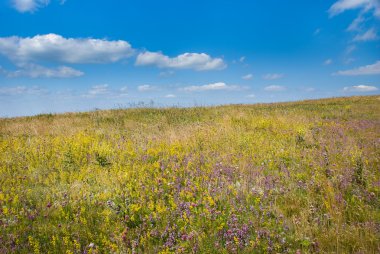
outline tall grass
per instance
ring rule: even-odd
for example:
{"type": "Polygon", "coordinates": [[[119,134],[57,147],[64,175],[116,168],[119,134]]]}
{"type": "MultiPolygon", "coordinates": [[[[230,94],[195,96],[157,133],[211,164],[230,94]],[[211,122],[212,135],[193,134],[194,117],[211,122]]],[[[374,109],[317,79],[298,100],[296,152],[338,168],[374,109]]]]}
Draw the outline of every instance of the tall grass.
{"type": "Polygon", "coordinates": [[[289,253],[380,253],[380,101],[378,96],[329,99],[289,103],[188,108],[110,110],[74,114],[48,115],[0,120],[0,253],[289,253]]]}

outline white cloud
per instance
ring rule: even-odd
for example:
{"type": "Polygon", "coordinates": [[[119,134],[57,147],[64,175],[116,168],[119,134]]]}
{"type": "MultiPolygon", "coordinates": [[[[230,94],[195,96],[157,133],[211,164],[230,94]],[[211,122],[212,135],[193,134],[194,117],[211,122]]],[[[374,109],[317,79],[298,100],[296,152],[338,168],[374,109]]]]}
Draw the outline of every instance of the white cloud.
{"type": "Polygon", "coordinates": [[[150,85],[141,85],[137,87],[138,91],[143,92],[155,90],[155,87],[154,87],[150,85]]]}
{"type": "Polygon", "coordinates": [[[351,63],[355,61],[355,58],[349,56],[353,52],[357,49],[356,45],[351,45],[353,44],[349,45],[345,48],[344,53],[344,57],[343,61],[346,65],[351,63]]]}
{"type": "Polygon", "coordinates": [[[250,94],[245,97],[249,98],[255,98],[257,96],[254,94],[250,94]]]}
{"type": "Polygon", "coordinates": [[[151,52],[147,51],[139,54],[136,60],[136,65],[139,66],[154,65],[160,68],[190,69],[193,69],[198,71],[213,70],[218,70],[223,69],[227,66],[221,58],[213,58],[208,55],[204,53],[185,53],[172,58],[162,54],[161,52],[151,52]]]}
{"type": "Polygon", "coordinates": [[[168,94],[164,96],[166,97],[164,98],[174,98],[177,96],[173,94],[168,94]]]}
{"type": "Polygon", "coordinates": [[[128,88],[127,87],[123,87],[121,88],[120,88],[117,94],[117,95],[121,97],[129,95],[128,94],[128,88]]]}
{"type": "Polygon", "coordinates": [[[380,17],[380,2],[377,0],[339,0],[332,5],[329,10],[329,13],[331,17],[339,14],[344,12],[348,10],[356,9],[360,9],[364,12],[366,12],[373,11],[373,12],[376,17],[380,17]]]}
{"type": "Polygon", "coordinates": [[[380,19],[380,0],[339,0],[330,7],[329,11],[330,17],[335,16],[348,10],[359,9],[360,11],[358,17],[352,21],[348,28],[346,29],[347,31],[359,33],[354,37],[353,41],[370,41],[378,39],[375,29],[371,29],[363,33],[362,31],[365,23],[368,21],[372,20],[372,18],[367,18],[365,17],[371,15],[376,18],[380,19]]]}
{"type": "Polygon", "coordinates": [[[169,71],[163,71],[159,73],[160,78],[161,77],[165,77],[163,78],[169,77],[175,74],[175,72],[171,70],[167,70],[169,71]]]}
{"type": "Polygon", "coordinates": [[[312,92],[316,91],[316,89],[312,87],[308,87],[304,88],[304,91],[308,92],[312,92]]]}
{"type": "Polygon", "coordinates": [[[126,93],[128,91],[128,87],[122,87],[121,89],[120,87],[120,92],[126,93]]]}
{"type": "Polygon", "coordinates": [[[357,47],[354,45],[351,45],[347,46],[345,50],[345,54],[348,55],[352,53],[352,52],[356,50],[357,47]]]}
{"type": "Polygon", "coordinates": [[[380,73],[380,61],[377,61],[377,62],[373,64],[360,67],[354,69],[339,71],[333,74],[333,75],[346,76],[350,76],[369,75],[379,75],[380,73]]]}
{"type": "Polygon", "coordinates": [[[1,65],[0,67],[0,74],[3,75],[7,75],[8,73],[7,69],[6,71],[1,65]]]}
{"type": "Polygon", "coordinates": [[[356,35],[353,40],[355,41],[359,41],[363,42],[368,41],[373,41],[378,39],[379,38],[374,28],[368,29],[365,33],[356,35]]]}
{"type": "Polygon", "coordinates": [[[361,30],[361,26],[365,21],[365,17],[364,19],[363,15],[359,15],[349,26],[346,30],[351,32],[353,31],[357,31],[361,30]]]}
{"type": "Polygon", "coordinates": [[[314,31],[313,35],[316,36],[319,34],[320,34],[321,30],[322,29],[318,28],[314,31]]]}
{"type": "Polygon", "coordinates": [[[85,94],[82,94],[83,97],[90,98],[95,98],[101,96],[108,99],[124,97],[128,95],[128,88],[126,87],[122,87],[118,89],[113,89],[107,84],[99,84],[101,85],[96,85],[91,87],[85,94]]]}
{"type": "Polygon", "coordinates": [[[50,2],[49,0],[12,0],[12,4],[14,8],[18,11],[23,13],[26,12],[33,12],[40,8],[47,6],[50,2]]]}
{"type": "Polygon", "coordinates": [[[373,86],[362,85],[358,85],[358,86],[345,87],[344,86],[343,91],[348,92],[369,92],[378,91],[379,89],[377,87],[373,86]]]}
{"type": "MultiPolygon", "coordinates": [[[[45,7],[50,4],[50,0],[11,0],[13,8],[22,13],[29,12],[34,12],[41,8],[45,7]]],[[[57,0],[61,6],[62,5],[67,1],[65,0],[57,0]]]]}
{"type": "Polygon", "coordinates": [[[104,39],[78,38],[65,38],[60,35],[54,34],[46,34],[44,35],[37,35],[33,37],[26,37],[24,38],[16,36],[0,38],[0,54],[4,55],[17,64],[22,63],[44,61],[67,63],[98,63],[115,62],[132,55],[134,51],[129,43],[123,40],[111,41],[104,39]]]}
{"type": "Polygon", "coordinates": [[[232,91],[233,90],[241,90],[242,88],[242,87],[235,85],[228,85],[223,82],[216,82],[218,83],[213,83],[205,85],[193,86],[184,87],[183,90],[189,92],[196,92],[209,91],[228,90],[232,91]]]}
{"type": "Polygon", "coordinates": [[[270,73],[265,75],[264,74],[263,79],[268,80],[274,80],[282,78],[284,76],[283,74],[279,74],[275,73],[271,74],[270,73]]]}
{"type": "Polygon", "coordinates": [[[332,59],[328,59],[324,61],[324,65],[328,65],[332,64],[333,60],[332,62],[332,59]]]}
{"type": "Polygon", "coordinates": [[[267,86],[263,89],[266,91],[271,92],[278,92],[286,90],[286,88],[282,86],[274,85],[269,85],[271,86],[267,86]]]}
{"type": "Polygon", "coordinates": [[[92,87],[91,88],[84,96],[87,97],[95,97],[101,95],[106,95],[110,94],[109,85],[107,84],[103,84],[99,85],[96,85],[92,87]]]}
{"type": "Polygon", "coordinates": [[[240,57],[239,62],[243,63],[245,61],[246,57],[245,56],[241,56],[243,57],[240,57]]]}
{"type": "Polygon", "coordinates": [[[243,76],[242,75],[242,79],[247,80],[251,80],[253,78],[253,74],[248,74],[243,76]]]}
{"type": "Polygon", "coordinates": [[[21,95],[41,95],[47,93],[47,91],[37,86],[30,87],[22,86],[15,86],[13,87],[0,87],[0,95],[8,96],[21,95]]]}
{"type": "Polygon", "coordinates": [[[355,58],[348,58],[344,59],[344,64],[346,64],[346,65],[351,63],[355,61],[355,58]]]}
{"type": "Polygon", "coordinates": [[[56,68],[48,68],[38,65],[33,64],[29,64],[28,65],[24,65],[21,69],[14,71],[9,71],[2,69],[3,74],[4,74],[8,77],[12,78],[19,77],[42,78],[65,78],[78,77],[84,75],[84,73],[78,70],[76,70],[70,67],[64,66],[60,66],[56,68]]]}

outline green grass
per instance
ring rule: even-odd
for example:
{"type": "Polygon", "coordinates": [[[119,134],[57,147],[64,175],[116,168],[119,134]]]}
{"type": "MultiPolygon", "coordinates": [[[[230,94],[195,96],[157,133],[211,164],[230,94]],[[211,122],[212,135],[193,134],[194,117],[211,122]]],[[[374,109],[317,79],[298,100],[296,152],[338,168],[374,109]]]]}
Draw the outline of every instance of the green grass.
{"type": "Polygon", "coordinates": [[[287,103],[188,108],[107,110],[82,113],[48,114],[31,117],[0,119],[0,253],[289,253],[380,253],[380,96],[316,100],[287,103]]]}

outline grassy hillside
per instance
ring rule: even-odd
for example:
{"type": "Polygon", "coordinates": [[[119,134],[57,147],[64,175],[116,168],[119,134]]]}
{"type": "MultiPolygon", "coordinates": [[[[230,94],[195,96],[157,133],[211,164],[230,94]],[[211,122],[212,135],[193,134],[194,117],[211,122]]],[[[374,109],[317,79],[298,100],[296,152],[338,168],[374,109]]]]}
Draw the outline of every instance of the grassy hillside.
{"type": "Polygon", "coordinates": [[[12,119],[0,119],[0,253],[270,253],[326,253],[380,253],[380,96],[331,99],[278,104],[244,105],[180,109],[130,109],[29,117],[12,119]]]}

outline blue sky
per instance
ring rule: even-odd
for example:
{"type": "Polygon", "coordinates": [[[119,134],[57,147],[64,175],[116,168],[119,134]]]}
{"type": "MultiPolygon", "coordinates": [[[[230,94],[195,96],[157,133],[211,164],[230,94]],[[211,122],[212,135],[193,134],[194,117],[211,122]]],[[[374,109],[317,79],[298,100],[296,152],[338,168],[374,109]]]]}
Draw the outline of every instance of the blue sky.
{"type": "Polygon", "coordinates": [[[156,106],[185,106],[286,101],[341,96],[380,94],[380,0],[291,0],[287,1],[269,0],[236,1],[226,0],[161,1],[83,0],[5,0],[0,2],[0,117],[31,115],[42,113],[76,111],[134,106],[142,102],[156,106]]]}

